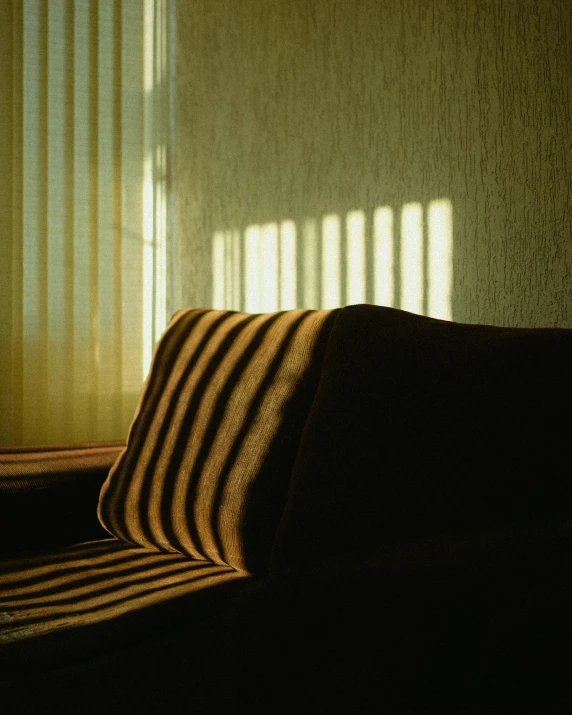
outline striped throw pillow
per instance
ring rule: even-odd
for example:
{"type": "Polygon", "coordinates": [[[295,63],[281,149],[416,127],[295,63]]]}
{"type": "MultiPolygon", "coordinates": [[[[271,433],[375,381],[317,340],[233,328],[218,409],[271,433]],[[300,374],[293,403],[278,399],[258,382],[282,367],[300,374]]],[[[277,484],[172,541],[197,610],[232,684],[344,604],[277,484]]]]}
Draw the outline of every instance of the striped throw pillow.
{"type": "Polygon", "coordinates": [[[289,481],[301,434],[317,387],[325,345],[337,310],[298,310],[258,315],[224,311],[190,309],[177,312],[155,350],[152,366],[138,405],[125,448],[109,474],[100,494],[98,513],[101,523],[110,533],[127,542],[174,552],[253,573],[267,569],[273,539],[285,504],[289,481]]]}

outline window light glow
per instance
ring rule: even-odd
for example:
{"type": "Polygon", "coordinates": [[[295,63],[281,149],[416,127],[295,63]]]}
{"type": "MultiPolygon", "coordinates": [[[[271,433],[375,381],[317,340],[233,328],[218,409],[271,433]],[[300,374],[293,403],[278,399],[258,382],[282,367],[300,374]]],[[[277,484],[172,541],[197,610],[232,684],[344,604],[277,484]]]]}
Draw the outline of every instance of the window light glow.
{"type": "Polygon", "coordinates": [[[18,89],[5,95],[4,122],[12,137],[12,155],[5,189],[11,196],[11,207],[3,223],[2,240],[7,236],[14,249],[4,255],[6,277],[3,304],[12,305],[5,322],[15,348],[6,352],[5,369],[0,377],[1,406],[0,439],[1,446],[76,443],[125,439],[139,393],[150,364],[153,346],[164,328],[168,301],[177,303],[172,282],[167,294],[169,181],[169,158],[172,135],[172,76],[176,17],[170,0],[138,0],[71,2],[64,0],[20,0],[4,4],[17,10],[6,57],[18,72],[7,84],[18,89]]]}
{"type": "Polygon", "coordinates": [[[154,237],[155,194],[154,189],[153,164],[151,156],[147,156],[144,162],[143,193],[143,367],[143,376],[147,375],[151,361],[152,355],[154,327],[154,266],[155,262],[154,237]]]}
{"type": "Polygon", "coordinates": [[[153,0],[144,0],[144,31],[143,54],[143,80],[145,92],[152,93],[154,86],[154,4],[153,0]]]}
{"type": "Polygon", "coordinates": [[[147,375],[151,361],[153,345],[159,340],[167,321],[167,287],[168,191],[167,178],[168,174],[167,147],[164,121],[159,106],[163,106],[166,100],[167,54],[167,0],[144,0],[143,7],[144,30],[142,67],[145,96],[143,113],[144,156],[143,183],[143,376],[147,375]]]}

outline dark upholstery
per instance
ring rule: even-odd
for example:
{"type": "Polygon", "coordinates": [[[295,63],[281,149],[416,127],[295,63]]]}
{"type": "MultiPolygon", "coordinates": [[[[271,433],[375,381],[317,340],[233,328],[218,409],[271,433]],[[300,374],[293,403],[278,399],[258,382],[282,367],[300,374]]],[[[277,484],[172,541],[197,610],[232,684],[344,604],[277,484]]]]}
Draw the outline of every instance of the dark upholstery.
{"type": "Polygon", "coordinates": [[[57,549],[85,541],[108,537],[108,533],[102,527],[93,508],[109,471],[124,446],[120,441],[111,443],[64,445],[52,447],[34,447],[12,448],[0,450],[0,557],[12,557],[18,554],[35,553],[57,549]]]}
{"type": "Polygon", "coordinates": [[[505,527],[409,541],[390,548],[364,548],[332,554],[301,567],[280,573],[260,586],[245,605],[240,618],[235,619],[230,660],[235,666],[237,712],[273,712],[278,699],[283,712],[382,713],[389,715],[437,713],[443,715],[555,715],[572,712],[571,666],[572,662],[572,584],[569,561],[553,528],[505,527]]]}
{"type": "Polygon", "coordinates": [[[454,324],[375,306],[351,306],[338,311],[295,311],[262,315],[206,310],[179,311],[159,344],[126,444],[0,454],[0,511],[9,517],[2,546],[9,557],[0,563],[0,712],[10,715],[33,713],[192,713],[204,714],[296,712],[468,715],[561,715],[572,711],[572,576],[572,492],[570,467],[572,330],[528,330],[454,324]],[[62,496],[45,502],[49,513],[41,515],[40,493],[62,496]],[[98,510],[106,532],[92,522],[98,510]]]}
{"type": "Polygon", "coordinates": [[[561,329],[513,329],[445,322],[382,307],[362,305],[342,309],[331,334],[319,388],[304,433],[294,471],[288,502],[274,547],[272,565],[274,571],[317,560],[332,552],[398,543],[403,540],[513,522],[524,523],[570,517],[572,506],[572,462],[569,454],[572,425],[572,331],[561,329]]]}

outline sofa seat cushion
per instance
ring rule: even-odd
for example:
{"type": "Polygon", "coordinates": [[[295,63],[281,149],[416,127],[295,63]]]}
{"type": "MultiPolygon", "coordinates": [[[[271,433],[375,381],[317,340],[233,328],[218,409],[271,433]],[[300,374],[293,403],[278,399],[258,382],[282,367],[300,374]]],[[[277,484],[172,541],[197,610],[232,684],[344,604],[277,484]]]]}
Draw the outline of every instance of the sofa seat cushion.
{"type": "Polygon", "coordinates": [[[322,558],[321,562],[286,572],[260,583],[244,605],[243,618],[235,618],[230,660],[236,664],[237,699],[245,713],[276,711],[276,693],[280,693],[281,712],[302,712],[339,713],[427,713],[476,715],[508,713],[571,713],[572,621],[572,571],[557,528],[525,528],[513,526],[406,541],[398,546],[363,549],[322,558]]]}
{"type": "Polygon", "coordinates": [[[73,546],[51,554],[0,563],[0,669],[14,671],[32,666],[45,669],[84,659],[153,637],[217,614],[251,578],[227,566],[215,565],[205,560],[193,560],[183,555],[136,547],[113,538],[73,546]]]}
{"type": "Polygon", "coordinates": [[[152,367],[129,433],[126,449],[113,467],[101,492],[98,514],[103,525],[114,536],[134,544],[187,554],[191,557],[258,573],[267,571],[271,547],[286,500],[289,481],[300,438],[318,383],[325,343],[336,311],[298,310],[257,315],[217,310],[184,310],[175,315],[155,351],[152,367]]]}

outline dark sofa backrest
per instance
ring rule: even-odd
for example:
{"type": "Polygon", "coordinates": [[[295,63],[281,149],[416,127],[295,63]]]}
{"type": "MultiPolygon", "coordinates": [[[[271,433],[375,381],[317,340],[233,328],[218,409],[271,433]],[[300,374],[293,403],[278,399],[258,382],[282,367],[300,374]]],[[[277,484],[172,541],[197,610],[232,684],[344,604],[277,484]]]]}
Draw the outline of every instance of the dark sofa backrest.
{"type": "Polygon", "coordinates": [[[445,322],[387,308],[351,305],[340,312],[329,339],[320,385],[304,433],[294,472],[290,496],[278,533],[271,568],[276,571],[334,553],[390,544],[413,538],[509,523],[525,523],[553,515],[570,518],[572,502],[572,388],[572,329],[512,329],[445,322]]]}
{"type": "Polygon", "coordinates": [[[336,311],[295,311],[257,315],[215,310],[184,310],[175,316],[157,347],[150,373],[128,437],[126,450],[117,461],[101,491],[98,514],[107,531],[128,542],[181,553],[255,573],[266,570],[275,533],[285,503],[288,486],[303,426],[316,391],[325,345],[336,311]]]}

